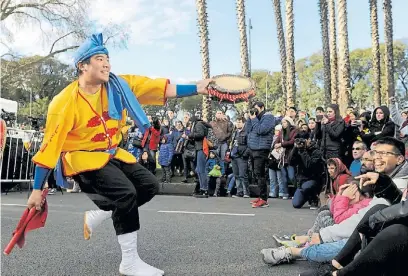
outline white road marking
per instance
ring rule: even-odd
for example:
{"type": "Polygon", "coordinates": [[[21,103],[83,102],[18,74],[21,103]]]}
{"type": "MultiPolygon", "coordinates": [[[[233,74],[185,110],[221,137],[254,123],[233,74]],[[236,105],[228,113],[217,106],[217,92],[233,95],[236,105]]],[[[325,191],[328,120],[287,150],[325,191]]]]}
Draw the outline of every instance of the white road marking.
{"type": "Polygon", "coordinates": [[[255,214],[246,214],[232,213],[228,213],[210,212],[202,212],[184,211],[163,211],[161,210],[157,212],[160,213],[169,213],[186,214],[191,214],[208,215],[218,215],[235,216],[255,216],[255,214]]]}
{"type": "Polygon", "coordinates": [[[3,206],[14,206],[23,207],[27,207],[26,203],[25,205],[23,204],[4,204],[6,203],[2,204],[4,203],[0,204],[3,206]]]}

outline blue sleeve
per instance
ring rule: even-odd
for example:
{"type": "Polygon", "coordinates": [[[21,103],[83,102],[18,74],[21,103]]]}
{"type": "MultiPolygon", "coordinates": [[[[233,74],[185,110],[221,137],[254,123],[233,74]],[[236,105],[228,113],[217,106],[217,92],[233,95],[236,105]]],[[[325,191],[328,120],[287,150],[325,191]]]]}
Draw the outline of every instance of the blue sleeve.
{"type": "Polygon", "coordinates": [[[258,134],[259,135],[264,136],[272,132],[275,126],[275,118],[271,115],[265,115],[262,119],[262,125],[260,122],[258,118],[251,119],[252,126],[252,130],[258,134]]]}
{"type": "Polygon", "coordinates": [[[172,145],[170,146],[169,147],[169,161],[168,159],[169,164],[171,164],[173,156],[174,150],[172,145]]]}
{"type": "Polygon", "coordinates": [[[209,167],[210,167],[210,163],[209,160],[207,160],[205,170],[207,174],[210,172],[209,167]]]}
{"type": "Polygon", "coordinates": [[[40,190],[42,189],[50,174],[52,170],[47,168],[46,168],[36,165],[34,174],[34,178],[33,189],[36,190],[40,190]]]}

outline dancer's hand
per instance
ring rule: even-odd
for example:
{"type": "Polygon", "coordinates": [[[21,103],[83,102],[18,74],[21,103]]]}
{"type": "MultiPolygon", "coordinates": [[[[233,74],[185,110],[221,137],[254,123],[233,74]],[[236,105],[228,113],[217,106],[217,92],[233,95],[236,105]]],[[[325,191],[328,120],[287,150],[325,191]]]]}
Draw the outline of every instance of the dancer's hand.
{"type": "Polygon", "coordinates": [[[208,95],[208,89],[207,89],[209,85],[213,80],[211,79],[206,79],[198,81],[196,85],[197,85],[197,93],[200,94],[204,95],[208,95]]]}
{"type": "Polygon", "coordinates": [[[33,190],[27,202],[27,207],[30,209],[34,207],[37,209],[35,210],[41,210],[42,205],[43,203],[42,190],[33,190]]]}

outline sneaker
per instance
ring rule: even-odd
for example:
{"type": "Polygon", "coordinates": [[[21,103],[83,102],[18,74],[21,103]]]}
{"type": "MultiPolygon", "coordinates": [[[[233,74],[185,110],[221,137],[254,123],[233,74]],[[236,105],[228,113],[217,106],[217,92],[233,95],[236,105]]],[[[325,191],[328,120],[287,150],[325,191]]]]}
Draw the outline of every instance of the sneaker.
{"type": "Polygon", "coordinates": [[[242,196],[244,197],[242,198],[250,198],[250,196],[246,194],[242,196]]]}
{"type": "Polygon", "coordinates": [[[255,204],[262,199],[258,198],[254,200],[251,200],[250,203],[251,205],[255,204]]]}
{"type": "Polygon", "coordinates": [[[184,179],[180,182],[184,183],[188,183],[188,179],[184,179]]]}
{"type": "Polygon", "coordinates": [[[310,210],[317,210],[319,207],[319,200],[317,199],[313,200],[310,200],[308,201],[310,210]]]}
{"type": "Polygon", "coordinates": [[[288,200],[290,198],[286,196],[284,196],[283,195],[282,200],[288,200]]]}
{"type": "Polygon", "coordinates": [[[48,195],[55,195],[56,193],[56,189],[54,188],[48,190],[48,195]]]}
{"type": "Polygon", "coordinates": [[[272,265],[276,265],[284,263],[290,263],[293,259],[290,249],[283,246],[278,248],[274,248],[262,249],[261,252],[263,260],[266,264],[272,265]]]}
{"type": "Polygon", "coordinates": [[[261,199],[259,200],[251,206],[253,207],[251,208],[262,208],[269,207],[269,203],[268,205],[267,201],[261,199]]]}
{"type": "Polygon", "coordinates": [[[286,247],[296,247],[296,248],[300,246],[301,244],[295,240],[295,235],[290,236],[286,235],[281,236],[273,235],[273,237],[277,242],[286,247]]]}
{"type": "Polygon", "coordinates": [[[235,195],[233,195],[232,198],[238,198],[243,197],[243,195],[237,194],[235,195]]]}
{"type": "Polygon", "coordinates": [[[203,191],[203,190],[198,193],[194,195],[194,197],[199,198],[208,198],[208,191],[203,191]]]}

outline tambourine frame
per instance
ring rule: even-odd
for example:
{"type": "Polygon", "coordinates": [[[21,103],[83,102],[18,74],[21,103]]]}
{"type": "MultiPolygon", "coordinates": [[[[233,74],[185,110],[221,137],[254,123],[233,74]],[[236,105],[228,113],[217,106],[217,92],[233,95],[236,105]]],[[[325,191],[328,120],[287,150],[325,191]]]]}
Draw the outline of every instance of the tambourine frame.
{"type": "Polygon", "coordinates": [[[218,75],[213,78],[215,81],[209,84],[208,89],[210,97],[214,98],[222,102],[236,103],[248,101],[251,98],[255,96],[255,83],[253,79],[247,78],[242,76],[229,74],[224,74],[222,75],[218,75]],[[223,77],[241,78],[249,81],[249,86],[245,88],[239,89],[228,89],[217,85],[216,79],[223,77]]]}

